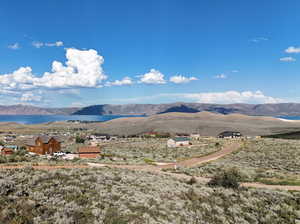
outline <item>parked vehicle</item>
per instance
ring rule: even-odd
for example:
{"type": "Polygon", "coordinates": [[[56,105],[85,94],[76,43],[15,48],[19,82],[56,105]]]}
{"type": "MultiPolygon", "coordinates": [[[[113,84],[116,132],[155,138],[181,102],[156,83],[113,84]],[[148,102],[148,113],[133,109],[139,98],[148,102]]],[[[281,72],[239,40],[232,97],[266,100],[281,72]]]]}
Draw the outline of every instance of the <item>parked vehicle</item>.
{"type": "Polygon", "coordinates": [[[52,154],[55,156],[63,156],[67,153],[61,152],[56,152],[52,154]]]}

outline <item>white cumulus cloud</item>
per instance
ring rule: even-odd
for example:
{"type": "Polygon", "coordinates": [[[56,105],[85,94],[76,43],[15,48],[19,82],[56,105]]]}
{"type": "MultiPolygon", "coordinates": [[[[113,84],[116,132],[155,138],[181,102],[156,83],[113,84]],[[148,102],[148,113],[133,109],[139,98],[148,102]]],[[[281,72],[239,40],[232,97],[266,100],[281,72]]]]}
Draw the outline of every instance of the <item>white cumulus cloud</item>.
{"type": "Polygon", "coordinates": [[[268,41],[269,39],[265,37],[256,37],[258,38],[254,38],[249,41],[254,42],[256,43],[264,41],[268,41]]]}
{"type": "Polygon", "coordinates": [[[44,43],[39,41],[36,41],[32,42],[32,45],[36,48],[40,48],[45,46],[46,47],[60,47],[64,45],[62,41],[58,41],[51,43],[44,43]]]}
{"type": "Polygon", "coordinates": [[[170,77],[170,82],[177,83],[175,84],[187,83],[191,81],[198,80],[196,77],[186,77],[181,75],[178,75],[170,77]]]}
{"type": "Polygon", "coordinates": [[[38,41],[34,41],[33,43],[32,41],[32,45],[37,48],[42,48],[40,47],[44,46],[44,43],[38,41]]]}
{"type": "Polygon", "coordinates": [[[32,73],[32,69],[29,67],[20,67],[20,68],[12,73],[8,74],[0,75],[0,88],[4,90],[24,90],[32,88],[33,81],[34,77],[32,73]]]}
{"type": "Polygon", "coordinates": [[[108,81],[109,82],[106,82],[105,86],[119,86],[128,85],[132,85],[133,83],[132,79],[129,77],[125,77],[121,80],[116,80],[112,82],[108,81]]]}
{"type": "Polygon", "coordinates": [[[151,69],[150,72],[149,72],[145,74],[140,76],[141,77],[139,82],[141,83],[150,84],[165,84],[166,82],[165,78],[164,80],[164,76],[160,71],[153,69],[151,69]]]}
{"type": "Polygon", "coordinates": [[[300,53],[300,47],[297,47],[292,46],[288,47],[285,51],[287,53],[300,53]]]}
{"type": "Polygon", "coordinates": [[[219,92],[213,92],[191,93],[165,93],[148,96],[137,97],[133,98],[127,98],[113,99],[117,102],[128,103],[133,103],[133,102],[137,103],[142,102],[144,103],[148,101],[150,104],[154,100],[158,100],[161,102],[172,102],[177,101],[182,102],[184,101],[202,103],[222,104],[243,103],[253,103],[257,104],[270,103],[280,103],[285,102],[283,99],[271,97],[272,96],[266,96],[263,92],[259,91],[242,91],[242,92],[231,90],[233,91],[219,92]]]}
{"type": "Polygon", "coordinates": [[[97,87],[101,82],[107,78],[103,71],[102,66],[104,60],[102,56],[98,55],[97,51],[93,50],[81,50],[69,48],[66,53],[67,62],[65,67],[61,62],[55,61],[52,64],[52,72],[46,72],[42,77],[34,79],[34,85],[36,86],[52,88],[59,88],[82,87],[97,87]]]}
{"type": "Polygon", "coordinates": [[[7,46],[9,47],[7,48],[14,50],[16,50],[20,48],[20,47],[19,43],[15,43],[7,46]]]}
{"type": "Polygon", "coordinates": [[[66,56],[67,60],[64,66],[64,64],[55,60],[52,64],[52,72],[46,72],[41,76],[37,76],[33,75],[31,67],[22,67],[12,73],[8,74],[0,75],[0,88],[8,90],[27,90],[39,87],[50,88],[95,87],[99,87],[102,81],[108,77],[104,73],[102,67],[104,60],[102,56],[98,54],[98,52],[92,49],[88,50],[84,50],[72,49],[70,48],[66,50],[66,56]]]}
{"type": "Polygon", "coordinates": [[[241,92],[235,91],[228,91],[226,92],[215,92],[201,93],[197,93],[181,94],[179,95],[185,98],[190,99],[191,99],[199,103],[218,103],[222,104],[235,103],[276,103],[283,102],[283,100],[281,99],[268,96],[264,95],[261,91],[245,91],[241,92]]]}
{"type": "Polygon", "coordinates": [[[283,57],[279,59],[280,61],[287,62],[292,62],[296,61],[296,59],[292,57],[283,57]]]}
{"type": "Polygon", "coordinates": [[[73,107],[84,107],[84,104],[80,102],[72,102],[70,106],[73,107]]]}
{"type": "Polygon", "coordinates": [[[21,95],[23,96],[20,97],[20,101],[25,102],[40,102],[42,100],[42,96],[36,95],[34,93],[30,92],[27,92],[21,95]]]}
{"type": "Polygon", "coordinates": [[[217,79],[225,79],[228,77],[226,75],[222,73],[223,74],[219,74],[214,77],[217,79]]]}
{"type": "Polygon", "coordinates": [[[53,43],[45,43],[45,46],[52,47],[58,47],[63,46],[63,42],[61,41],[57,41],[53,43]]]}

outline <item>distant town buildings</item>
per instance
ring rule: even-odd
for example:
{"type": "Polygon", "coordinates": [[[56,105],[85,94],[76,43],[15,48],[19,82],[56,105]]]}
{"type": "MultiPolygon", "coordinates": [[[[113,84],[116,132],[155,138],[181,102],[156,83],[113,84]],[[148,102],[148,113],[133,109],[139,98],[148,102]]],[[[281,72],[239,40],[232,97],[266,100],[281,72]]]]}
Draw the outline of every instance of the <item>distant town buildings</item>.
{"type": "Polygon", "coordinates": [[[14,135],[8,135],[4,136],[4,139],[3,139],[5,143],[9,143],[13,142],[16,138],[16,136],[14,135]]]}
{"type": "Polygon", "coordinates": [[[97,146],[102,143],[105,142],[114,141],[118,139],[118,137],[117,136],[103,135],[91,135],[87,137],[87,140],[89,140],[89,144],[92,146],[97,146]]]}
{"type": "Polygon", "coordinates": [[[234,131],[225,131],[221,133],[216,137],[221,138],[238,138],[242,137],[242,134],[240,132],[234,131]]]}

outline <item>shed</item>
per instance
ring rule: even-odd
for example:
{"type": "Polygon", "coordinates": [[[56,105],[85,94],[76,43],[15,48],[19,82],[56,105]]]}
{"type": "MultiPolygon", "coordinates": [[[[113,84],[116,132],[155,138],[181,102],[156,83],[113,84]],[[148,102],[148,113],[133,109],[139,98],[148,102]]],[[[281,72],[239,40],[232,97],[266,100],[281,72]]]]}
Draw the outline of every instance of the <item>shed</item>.
{"type": "Polygon", "coordinates": [[[199,140],[201,136],[199,135],[201,134],[194,133],[192,134],[190,134],[190,138],[195,140],[199,140]]]}
{"type": "Polygon", "coordinates": [[[190,138],[184,137],[174,137],[176,138],[172,138],[167,141],[167,146],[170,147],[175,147],[186,146],[190,145],[190,138]]]}
{"type": "Polygon", "coordinates": [[[79,158],[95,158],[100,155],[101,150],[100,149],[99,147],[93,146],[85,146],[78,148],[78,154],[79,158]]]}

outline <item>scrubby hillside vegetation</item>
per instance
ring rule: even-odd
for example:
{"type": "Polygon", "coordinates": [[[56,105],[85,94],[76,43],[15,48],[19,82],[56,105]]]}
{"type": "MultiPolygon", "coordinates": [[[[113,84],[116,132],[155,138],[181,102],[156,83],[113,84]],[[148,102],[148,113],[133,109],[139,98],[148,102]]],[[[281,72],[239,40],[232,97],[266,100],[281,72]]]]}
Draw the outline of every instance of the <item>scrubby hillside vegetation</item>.
{"type": "Polygon", "coordinates": [[[300,132],[298,131],[296,132],[283,133],[279,134],[272,135],[262,136],[265,138],[271,138],[286,139],[290,139],[299,140],[300,138],[300,132]]]}
{"type": "Polygon", "coordinates": [[[241,189],[237,190],[204,186],[199,183],[187,182],[175,179],[168,176],[161,176],[148,173],[106,168],[96,169],[79,169],[42,171],[27,168],[23,169],[0,170],[0,223],[4,224],[11,223],[36,223],[40,224],[53,223],[63,224],[100,223],[110,224],[143,223],[159,224],[168,223],[222,224],[237,223],[268,223],[272,224],[293,223],[300,220],[300,192],[284,192],[254,189],[241,189]]]}
{"type": "Polygon", "coordinates": [[[300,185],[300,167],[299,163],[300,153],[300,145],[299,141],[295,140],[271,139],[258,139],[256,140],[247,140],[239,150],[231,154],[212,162],[201,165],[197,167],[189,168],[183,168],[179,171],[187,174],[197,176],[202,176],[211,177],[220,171],[232,168],[238,169],[243,175],[243,181],[249,181],[262,182],[270,184],[295,185],[300,185]]]}
{"type": "Polygon", "coordinates": [[[111,134],[114,135],[121,135],[125,133],[128,135],[134,135],[152,131],[156,132],[171,133],[198,133],[204,136],[217,136],[220,132],[231,130],[240,132],[246,136],[266,135],[284,133],[298,131],[300,130],[299,122],[288,122],[280,120],[276,118],[255,116],[250,116],[239,114],[233,114],[225,115],[208,112],[190,113],[184,113],[175,112],[171,113],[167,113],[145,117],[123,118],[115,119],[98,124],[95,128],[98,132],[111,134]]]}
{"type": "Polygon", "coordinates": [[[102,163],[106,162],[111,163],[110,157],[115,157],[120,159],[115,162],[119,163],[132,164],[142,164],[154,162],[174,162],[174,160],[180,161],[194,157],[199,157],[216,152],[216,151],[220,150],[223,144],[222,140],[218,139],[204,139],[191,141],[191,145],[187,147],[183,147],[171,148],[167,147],[167,139],[148,138],[150,139],[143,139],[142,141],[139,139],[135,139],[132,141],[123,142],[120,144],[111,144],[103,147],[102,151],[102,155],[106,155],[104,157],[97,160],[97,161],[102,163]],[[123,161],[119,161],[122,157],[123,161]]]}

